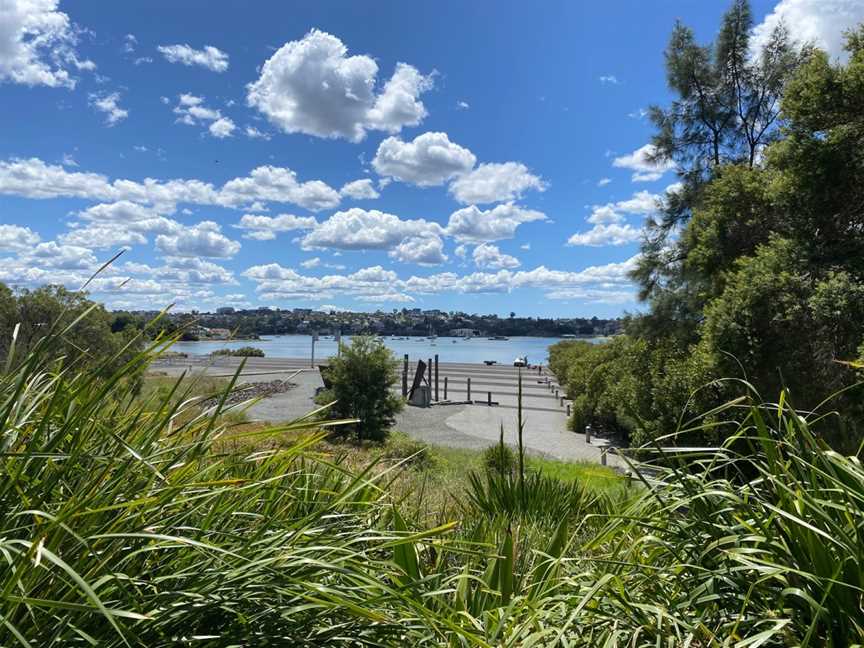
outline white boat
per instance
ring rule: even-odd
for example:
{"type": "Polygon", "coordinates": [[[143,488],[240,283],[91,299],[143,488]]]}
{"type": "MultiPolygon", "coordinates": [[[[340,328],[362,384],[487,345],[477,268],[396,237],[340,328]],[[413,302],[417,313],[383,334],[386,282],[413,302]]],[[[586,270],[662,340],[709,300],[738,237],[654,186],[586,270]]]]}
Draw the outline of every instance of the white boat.
{"type": "Polygon", "coordinates": [[[514,367],[526,367],[528,363],[527,362],[527,356],[517,356],[513,364],[514,367]]]}

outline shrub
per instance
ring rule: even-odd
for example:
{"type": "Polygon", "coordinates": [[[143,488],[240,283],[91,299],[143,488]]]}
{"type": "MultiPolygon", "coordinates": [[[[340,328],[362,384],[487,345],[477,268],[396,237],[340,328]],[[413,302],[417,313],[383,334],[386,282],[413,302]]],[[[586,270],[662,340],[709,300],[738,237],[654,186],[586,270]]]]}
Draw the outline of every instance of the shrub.
{"type": "Polygon", "coordinates": [[[502,443],[489,447],[483,451],[482,462],[487,471],[498,474],[511,474],[516,470],[517,464],[517,460],[516,455],[510,447],[502,443]]]}
{"type": "Polygon", "coordinates": [[[218,356],[245,357],[265,357],[264,351],[258,348],[249,346],[247,346],[234,349],[219,349],[211,353],[211,355],[218,356]]]}
{"type": "Polygon", "coordinates": [[[329,412],[331,416],[342,419],[358,419],[351,427],[354,431],[358,440],[384,440],[394,421],[394,416],[403,407],[403,400],[392,392],[399,378],[395,356],[379,339],[362,336],[354,336],[350,345],[342,345],[339,357],[330,358],[329,365],[325,370],[329,391],[334,400],[329,412]]]}

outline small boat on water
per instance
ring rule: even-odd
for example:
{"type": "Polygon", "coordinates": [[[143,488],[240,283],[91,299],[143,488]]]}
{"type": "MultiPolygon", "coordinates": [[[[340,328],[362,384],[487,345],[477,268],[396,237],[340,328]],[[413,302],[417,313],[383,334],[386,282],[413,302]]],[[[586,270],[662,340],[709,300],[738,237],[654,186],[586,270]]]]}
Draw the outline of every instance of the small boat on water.
{"type": "Polygon", "coordinates": [[[497,336],[489,337],[486,339],[493,341],[506,341],[510,339],[507,336],[503,336],[499,335],[497,336]]]}

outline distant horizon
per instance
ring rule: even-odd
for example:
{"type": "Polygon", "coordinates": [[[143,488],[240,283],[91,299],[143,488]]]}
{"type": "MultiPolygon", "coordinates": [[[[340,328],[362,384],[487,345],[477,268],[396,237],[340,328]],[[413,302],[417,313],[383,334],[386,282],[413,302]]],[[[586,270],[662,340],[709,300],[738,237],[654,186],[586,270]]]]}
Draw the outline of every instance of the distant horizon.
{"type": "MultiPolygon", "coordinates": [[[[670,103],[663,54],[677,19],[691,27],[699,43],[711,42],[729,2],[580,3],[555,0],[544,4],[448,0],[432,3],[255,3],[254,9],[204,0],[92,3],[75,0],[7,1],[0,15],[0,119],[9,126],[0,145],[0,282],[31,288],[49,282],[77,288],[120,249],[126,252],[89,285],[94,298],[114,309],[157,309],[171,302],[188,311],[227,305],[319,308],[324,305],[364,312],[406,306],[504,314],[515,311],[542,317],[615,317],[642,309],[629,273],[636,268],[645,221],[656,216],[659,202],[680,187],[673,162],[655,160],[648,107],[670,103]]],[[[782,20],[795,40],[812,42],[841,58],[843,30],[864,19],[864,2],[813,0],[753,0],[753,41],[758,44],[782,20]]]]}

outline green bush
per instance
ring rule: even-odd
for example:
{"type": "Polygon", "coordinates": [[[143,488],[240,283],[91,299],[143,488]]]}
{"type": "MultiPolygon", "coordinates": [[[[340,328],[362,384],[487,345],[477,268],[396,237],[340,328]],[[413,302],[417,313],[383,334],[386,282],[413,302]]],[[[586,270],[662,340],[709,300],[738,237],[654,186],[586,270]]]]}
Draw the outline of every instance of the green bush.
{"type": "Polygon", "coordinates": [[[247,346],[234,349],[219,349],[211,352],[211,355],[218,356],[245,357],[265,357],[264,351],[258,348],[249,346],[247,346]]]}
{"type": "Polygon", "coordinates": [[[505,444],[501,443],[489,447],[483,451],[482,460],[484,466],[487,471],[498,474],[509,474],[514,472],[517,467],[517,457],[513,450],[505,444]]]}
{"type": "Polygon", "coordinates": [[[393,392],[399,378],[395,356],[378,338],[354,336],[350,345],[343,345],[339,356],[329,360],[328,368],[323,369],[325,382],[329,384],[328,394],[332,399],[332,405],[328,411],[330,416],[342,419],[358,419],[349,428],[353,430],[358,440],[371,440],[380,441],[385,439],[394,421],[394,416],[403,406],[403,400],[393,392]]]}

